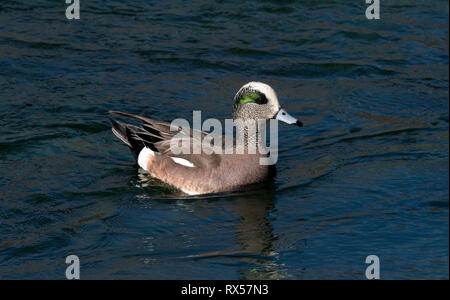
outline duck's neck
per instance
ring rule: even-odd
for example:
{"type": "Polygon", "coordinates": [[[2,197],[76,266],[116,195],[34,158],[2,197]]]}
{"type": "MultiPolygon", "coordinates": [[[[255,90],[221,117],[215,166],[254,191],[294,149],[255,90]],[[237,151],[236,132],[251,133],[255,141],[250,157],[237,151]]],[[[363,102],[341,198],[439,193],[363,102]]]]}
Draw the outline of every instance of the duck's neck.
{"type": "Polygon", "coordinates": [[[260,120],[259,122],[256,120],[250,120],[234,119],[235,123],[238,141],[240,133],[243,137],[242,144],[245,148],[255,147],[257,149],[265,148],[265,136],[266,138],[265,129],[265,120],[260,120]]]}

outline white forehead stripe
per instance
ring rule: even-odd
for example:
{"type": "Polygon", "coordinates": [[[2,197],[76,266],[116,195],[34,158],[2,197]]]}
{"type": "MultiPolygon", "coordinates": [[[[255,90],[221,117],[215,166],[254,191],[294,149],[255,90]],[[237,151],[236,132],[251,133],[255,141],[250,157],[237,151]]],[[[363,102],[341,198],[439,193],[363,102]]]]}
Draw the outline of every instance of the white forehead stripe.
{"type": "Polygon", "coordinates": [[[250,88],[248,89],[259,91],[263,93],[269,101],[270,104],[280,107],[279,103],[278,98],[273,88],[266,84],[261,82],[250,82],[241,87],[242,88],[238,91],[237,95],[238,94],[244,89],[250,88]]]}
{"type": "Polygon", "coordinates": [[[148,163],[150,156],[154,156],[155,154],[155,152],[150,149],[151,148],[145,147],[140,151],[138,158],[138,165],[143,169],[147,171],[148,171],[148,163]]]}
{"type": "Polygon", "coordinates": [[[174,162],[181,165],[189,167],[194,167],[194,164],[187,160],[182,158],[176,157],[171,157],[174,162]]]}

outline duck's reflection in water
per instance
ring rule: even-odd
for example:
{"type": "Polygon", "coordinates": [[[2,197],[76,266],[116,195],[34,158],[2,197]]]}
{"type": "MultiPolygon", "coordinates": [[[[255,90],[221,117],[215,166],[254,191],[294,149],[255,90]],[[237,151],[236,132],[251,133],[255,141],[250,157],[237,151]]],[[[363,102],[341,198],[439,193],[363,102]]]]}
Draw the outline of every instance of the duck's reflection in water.
{"type": "Polygon", "coordinates": [[[241,259],[254,265],[241,269],[241,276],[246,279],[279,279],[284,277],[281,270],[282,267],[276,263],[278,254],[273,248],[273,244],[277,239],[273,232],[273,226],[271,222],[275,220],[270,216],[270,212],[274,210],[274,192],[265,187],[260,187],[263,189],[258,193],[236,198],[236,209],[241,221],[236,226],[236,235],[238,243],[242,246],[242,252],[248,254],[241,259]]]}
{"type": "Polygon", "coordinates": [[[243,265],[239,272],[242,279],[280,279],[286,277],[282,269],[284,265],[277,264],[278,254],[273,248],[273,244],[277,239],[273,232],[273,227],[272,223],[275,219],[269,214],[274,210],[275,188],[271,185],[258,184],[251,187],[250,191],[234,194],[231,209],[236,212],[239,219],[234,225],[236,241],[240,249],[229,250],[225,249],[224,250],[200,254],[191,257],[203,258],[210,257],[227,257],[232,259],[238,263],[243,265]]]}

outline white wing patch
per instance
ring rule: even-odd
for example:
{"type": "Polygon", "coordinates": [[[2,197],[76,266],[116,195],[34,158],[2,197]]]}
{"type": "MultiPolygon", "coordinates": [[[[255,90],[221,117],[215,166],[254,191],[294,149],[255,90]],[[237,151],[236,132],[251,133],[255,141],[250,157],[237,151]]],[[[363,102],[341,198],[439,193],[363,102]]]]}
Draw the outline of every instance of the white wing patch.
{"type": "Polygon", "coordinates": [[[138,165],[143,169],[147,171],[148,171],[148,163],[150,156],[154,156],[155,154],[155,152],[150,149],[151,148],[145,147],[140,151],[138,158],[138,165]]]}
{"type": "Polygon", "coordinates": [[[189,167],[194,167],[194,164],[187,160],[182,158],[176,157],[171,157],[174,162],[181,165],[189,167]]]}

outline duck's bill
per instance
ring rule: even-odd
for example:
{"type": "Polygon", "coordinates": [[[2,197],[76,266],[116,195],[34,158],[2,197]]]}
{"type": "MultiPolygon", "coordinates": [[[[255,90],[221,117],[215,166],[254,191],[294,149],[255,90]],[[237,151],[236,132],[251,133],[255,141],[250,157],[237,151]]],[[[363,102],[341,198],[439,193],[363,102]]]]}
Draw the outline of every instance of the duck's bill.
{"type": "Polygon", "coordinates": [[[301,127],[303,126],[303,123],[299,120],[288,114],[284,109],[280,109],[279,111],[274,118],[287,124],[291,125],[295,125],[301,127]]]}

